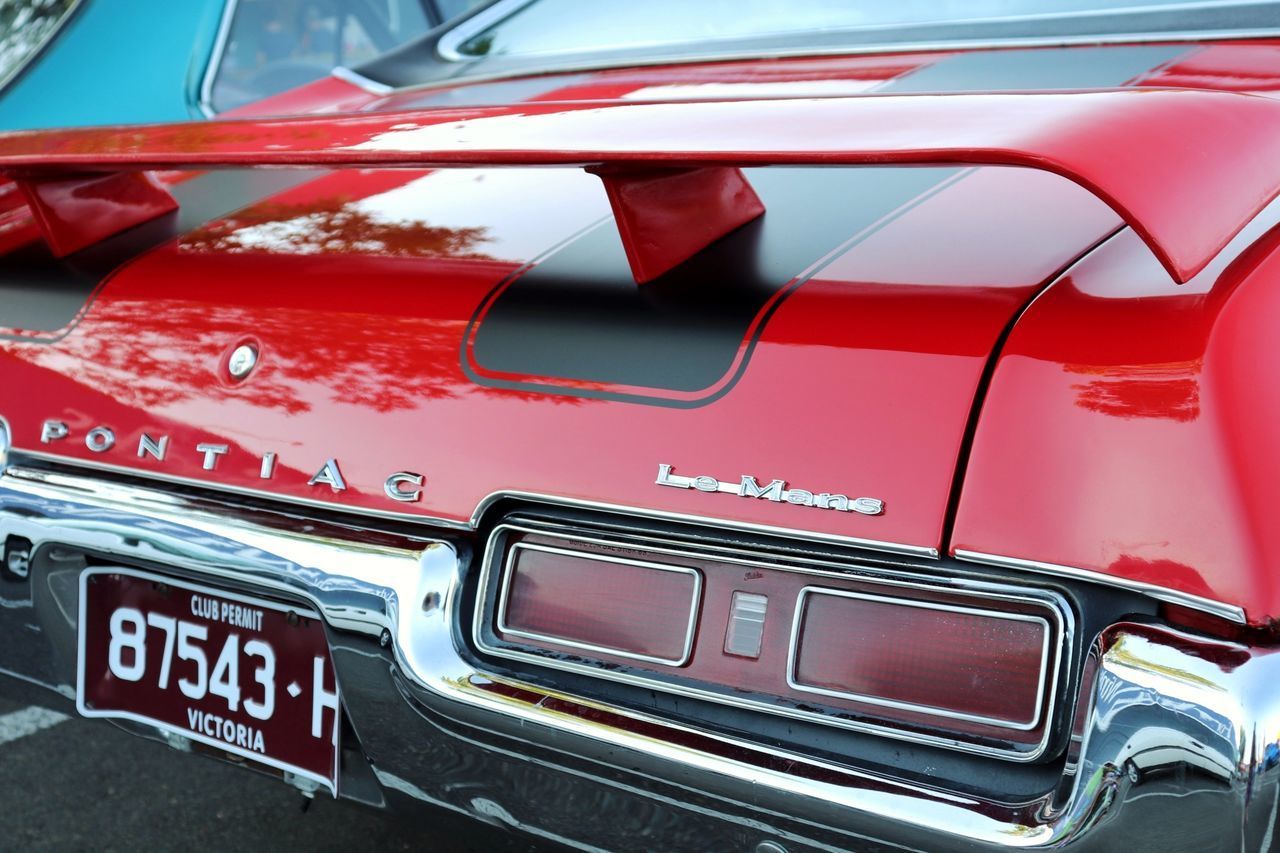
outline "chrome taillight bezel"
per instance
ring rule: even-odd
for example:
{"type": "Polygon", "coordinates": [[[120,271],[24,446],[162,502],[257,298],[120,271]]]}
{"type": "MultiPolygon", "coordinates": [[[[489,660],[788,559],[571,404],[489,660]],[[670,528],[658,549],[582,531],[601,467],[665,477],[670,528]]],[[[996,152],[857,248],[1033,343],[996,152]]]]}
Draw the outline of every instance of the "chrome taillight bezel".
{"type": "MultiPolygon", "coordinates": [[[[478,652],[498,658],[804,721],[994,757],[1015,762],[1033,762],[1045,756],[1060,732],[1059,710],[1074,655],[1075,614],[1065,598],[1055,590],[965,577],[931,579],[921,576],[922,567],[891,568],[851,557],[848,561],[732,547],[717,547],[660,536],[637,536],[520,520],[500,523],[490,532],[478,579],[471,637],[478,652]],[[1000,612],[1002,607],[1032,608],[1043,615],[1051,633],[1037,691],[1042,701],[1040,737],[1033,742],[1013,743],[990,736],[972,737],[947,729],[946,715],[937,715],[937,725],[910,724],[808,710],[781,704],[774,696],[745,696],[708,688],[704,683],[682,683],[682,672],[672,667],[661,675],[637,669],[615,659],[604,665],[585,662],[582,656],[524,647],[503,640],[495,631],[497,600],[507,577],[509,537],[514,536],[550,537],[573,545],[607,549],[612,556],[638,560],[697,559],[741,568],[784,572],[804,579],[803,590],[821,588],[822,580],[847,581],[884,588],[884,599],[902,595],[941,596],[970,602],[975,609],[1000,612]]],[[[795,642],[795,614],[802,595],[785,616],[792,622],[790,641],[795,642]]],[[[791,682],[792,664],[789,657],[786,676],[791,682]]],[[[929,709],[912,709],[927,717],[929,709]]],[[[810,694],[820,704],[822,697],[810,694]]]]}

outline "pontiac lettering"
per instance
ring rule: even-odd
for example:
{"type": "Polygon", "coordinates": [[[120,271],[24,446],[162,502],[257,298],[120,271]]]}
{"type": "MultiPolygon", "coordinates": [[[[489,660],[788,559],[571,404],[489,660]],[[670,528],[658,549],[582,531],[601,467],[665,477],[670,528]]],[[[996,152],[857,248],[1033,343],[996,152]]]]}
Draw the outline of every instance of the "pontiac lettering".
{"type": "Polygon", "coordinates": [[[812,491],[796,488],[789,488],[786,481],[777,478],[763,485],[752,475],[742,475],[737,483],[720,481],[716,478],[703,475],[690,477],[673,473],[673,465],[659,464],[656,485],[710,492],[721,492],[744,498],[753,498],[844,512],[853,512],[866,515],[878,515],[884,512],[884,501],[875,498],[865,497],[850,498],[846,495],[812,491]]]}
{"type": "MultiPolygon", "coordinates": [[[[425,479],[423,475],[408,471],[396,471],[386,478],[383,485],[384,495],[395,502],[416,502],[421,500],[425,479]]],[[[347,482],[336,458],[329,458],[320,465],[306,482],[314,488],[325,488],[334,494],[347,490],[347,482]]],[[[227,444],[215,443],[197,443],[187,454],[192,461],[198,461],[204,471],[218,472],[222,458],[241,452],[227,444]]],[[[159,463],[170,462],[170,436],[142,433],[135,448],[128,450],[139,459],[149,459],[159,463]]],[[[116,448],[116,435],[109,427],[97,426],[84,434],[85,446],[96,454],[105,454],[116,448]]],[[[41,426],[40,441],[45,444],[55,444],[69,438],[73,432],[66,422],[46,419],[41,426]]],[[[267,452],[255,457],[259,480],[271,480],[276,477],[279,458],[277,452],[267,452]]]]}

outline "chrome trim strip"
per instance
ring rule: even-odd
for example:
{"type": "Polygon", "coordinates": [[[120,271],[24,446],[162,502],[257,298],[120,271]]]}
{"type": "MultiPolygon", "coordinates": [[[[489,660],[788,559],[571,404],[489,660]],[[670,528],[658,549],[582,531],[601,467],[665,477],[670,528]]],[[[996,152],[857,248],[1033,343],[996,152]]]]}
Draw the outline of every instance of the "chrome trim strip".
{"type": "Polygon", "coordinates": [[[226,0],[213,45],[200,82],[196,106],[206,119],[211,119],[218,115],[212,104],[212,90],[215,78],[223,60],[231,26],[238,4],[238,0],[226,0]]]}
{"type": "Polygon", "coordinates": [[[995,555],[955,548],[952,555],[960,560],[1049,575],[1064,576],[1124,589],[1146,595],[1153,599],[1193,609],[1240,624],[1248,624],[1243,607],[1157,586],[1149,583],[1115,576],[1092,570],[1019,558],[995,555]]]}
{"type": "MultiPolygon", "coordinates": [[[[858,702],[1020,731],[1030,731],[1038,726],[1042,718],[1046,680],[1049,672],[1051,630],[1049,622],[1042,617],[1025,614],[1011,613],[930,602],[873,595],[851,591],[812,586],[800,590],[797,597],[789,642],[786,677],[788,685],[794,690],[845,699],[858,702]],[[1037,684],[1035,706],[1030,720],[1025,723],[981,716],[947,709],[941,706],[927,706],[869,695],[836,690],[804,684],[796,679],[796,666],[806,597],[811,594],[855,599],[923,609],[960,613],[1010,621],[1022,621],[1038,623],[1042,626],[1041,663],[1037,684]]],[[[1057,652],[1061,654],[1062,633],[1060,629],[1057,633],[1057,652]]]]}
{"type": "Polygon", "coordinates": [[[11,446],[11,437],[12,433],[8,421],[0,414],[0,474],[3,474],[8,464],[8,457],[11,446]]]}
{"type": "Polygon", "coordinates": [[[345,66],[336,66],[329,71],[332,76],[351,84],[370,94],[382,96],[389,94],[395,91],[394,87],[379,82],[365,76],[345,66]]]}
{"type": "Polygon", "coordinates": [[[518,543],[510,549],[504,562],[501,591],[496,610],[499,631],[506,635],[669,666],[678,667],[688,662],[692,652],[696,625],[702,602],[702,575],[697,569],[576,551],[535,544],[518,543]],[[691,575],[694,583],[681,657],[666,659],[610,647],[600,646],[512,628],[506,621],[510,589],[515,574],[513,570],[516,556],[522,550],[567,556],[576,559],[588,559],[666,572],[691,575]]]}
{"type": "MultiPolygon", "coordinates": [[[[129,711],[101,710],[86,704],[84,698],[85,631],[77,630],[76,683],[75,698],[76,708],[80,715],[90,718],[124,719],[150,726],[241,756],[250,760],[315,782],[325,787],[336,799],[341,757],[339,744],[340,718],[333,726],[334,765],[332,778],[324,777],[309,770],[284,763],[266,755],[250,751],[231,743],[207,736],[194,728],[184,729],[166,722],[129,711]]],[[[318,611],[241,594],[151,572],[124,567],[89,567],[80,572],[78,626],[84,625],[86,620],[87,586],[92,575],[115,574],[162,583],[279,612],[294,611],[308,618],[319,620],[321,616],[318,611]]],[[[335,668],[335,689],[340,698],[342,692],[335,668]]]]}
{"type": "Polygon", "coordinates": [[[522,491],[506,490],[492,493],[484,498],[477,507],[470,520],[470,528],[477,529],[484,514],[499,501],[509,499],[589,509],[653,519],[714,526],[748,532],[836,544],[889,553],[938,559],[938,548],[881,541],[877,540],[705,516],[687,514],[522,491]]]}
{"type": "Polygon", "coordinates": [[[633,544],[629,542],[505,522],[495,527],[488,540],[477,588],[477,602],[472,621],[472,640],[479,649],[494,656],[722,704],[911,742],[922,743],[1017,762],[1032,762],[1045,753],[1055,728],[1048,724],[1039,743],[1023,745],[1027,751],[986,746],[952,737],[931,735],[855,719],[819,715],[803,710],[684,685],[675,685],[655,677],[616,671],[507,648],[495,647],[483,639],[486,616],[490,609],[488,592],[495,564],[493,559],[498,535],[507,531],[544,535],[596,545],[657,553],[675,557],[690,557],[819,577],[840,573],[877,585],[972,597],[979,600],[1006,600],[1046,607],[1057,619],[1058,663],[1048,697],[1046,718],[1053,716],[1064,672],[1070,672],[1075,625],[1071,611],[1056,593],[1038,590],[1023,590],[1003,584],[950,578],[950,586],[895,577],[877,565],[843,564],[804,557],[805,567],[761,560],[730,556],[714,552],[700,554],[679,543],[666,540],[671,547],[633,544]]]}
{"type": "Polygon", "coordinates": [[[93,469],[138,479],[172,483],[217,492],[240,495],[343,513],[424,524],[455,530],[477,530],[487,511],[500,501],[508,499],[595,510],[612,513],[738,530],[755,533],[836,544],[895,554],[934,558],[940,556],[937,548],[902,544],[745,522],[564,497],[549,494],[509,490],[493,492],[482,499],[467,522],[442,517],[391,510],[381,510],[293,496],[87,460],[13,447],[15,455],[71,467],[93,469]]]}

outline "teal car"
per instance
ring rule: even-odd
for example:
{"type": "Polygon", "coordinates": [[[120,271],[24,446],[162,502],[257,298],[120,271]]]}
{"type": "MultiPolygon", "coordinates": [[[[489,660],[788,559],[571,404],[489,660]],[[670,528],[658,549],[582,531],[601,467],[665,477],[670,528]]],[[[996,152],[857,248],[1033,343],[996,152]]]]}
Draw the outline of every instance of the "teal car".
{"type": "Polygon", "coordinates": [[[0,130],[180,120],[214,115],[320,78],[337,68],[361,63],[424,33],[477,3],[469,0],[0,0],[0,130]]]}

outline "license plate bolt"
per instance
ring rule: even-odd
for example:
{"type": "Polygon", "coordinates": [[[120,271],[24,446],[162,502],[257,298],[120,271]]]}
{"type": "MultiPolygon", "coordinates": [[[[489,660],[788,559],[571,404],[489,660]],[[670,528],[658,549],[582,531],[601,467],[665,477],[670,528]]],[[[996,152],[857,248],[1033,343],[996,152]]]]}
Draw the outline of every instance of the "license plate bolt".
{"type": "Polygon", "coordinates": [[[286,771],[283,774],[283,781],[299,790],[307,799],[312,799],[321,786],[317,782],[290,772],[286,771]]]}
{"type": "Polygon", "coordinates": [[[190,739],[174,732],[162,728],[158,730],[166,744],[177,751],[188,752],[192,752],[192,744],[190,739]]]}

